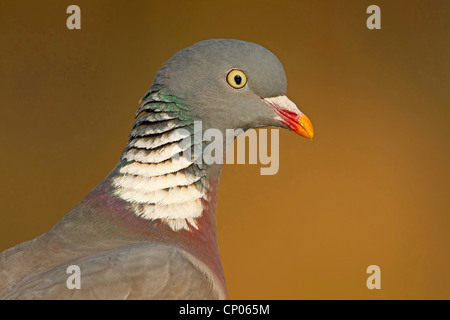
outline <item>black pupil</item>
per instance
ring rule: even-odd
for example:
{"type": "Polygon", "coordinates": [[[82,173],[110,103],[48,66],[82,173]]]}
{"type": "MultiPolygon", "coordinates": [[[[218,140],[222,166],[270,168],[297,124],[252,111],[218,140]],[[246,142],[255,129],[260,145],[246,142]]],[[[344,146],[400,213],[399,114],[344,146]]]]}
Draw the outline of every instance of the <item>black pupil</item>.
{"type": "Polygon", "coordinates": [[[242,80],[241,76],[239,75],[235,75],[234,79],[236,84],[239,85],[241,84],[242,80]]]}

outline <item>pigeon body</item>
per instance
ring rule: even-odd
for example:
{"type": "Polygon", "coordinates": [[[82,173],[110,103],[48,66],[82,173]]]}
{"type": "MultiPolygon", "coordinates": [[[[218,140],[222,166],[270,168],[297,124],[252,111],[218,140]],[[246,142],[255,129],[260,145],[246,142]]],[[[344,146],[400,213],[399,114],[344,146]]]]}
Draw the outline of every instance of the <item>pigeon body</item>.
{"type": "Polygon", "coordinates": [[[282,65],[272,53],[259,45],[243,41],[222,39],[202,41],[178,52],[157,72],[152,86],[142,99],[128,142],[117,165],[106,178],[48,232],[34,239],[11,248],[0,254],[0,298],[5,299],[225,299],[227,295],[216,235],[216,201],[222,162],[197,161],[204,156],[207,144],[202,138],[202,133],[211,128],[218,129],[225,137],[227,129],[247,129],[265,126],[288,128],[308,138],[313,136],[312,124],[286,96],[286,77],[282,65]],[[81,272],[81,289],[69,289],[67,267],[77,265],[81,272]],[[198,133],[198,122],[202,127],[198,133]]]}

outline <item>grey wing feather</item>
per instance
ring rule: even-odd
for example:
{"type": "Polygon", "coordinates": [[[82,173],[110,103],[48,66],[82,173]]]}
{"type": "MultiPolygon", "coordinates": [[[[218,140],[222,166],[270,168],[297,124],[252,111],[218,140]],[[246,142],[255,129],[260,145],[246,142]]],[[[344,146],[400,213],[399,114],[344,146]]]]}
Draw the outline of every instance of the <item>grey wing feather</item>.
{"type": "MultiPolygon", "coordinates": [[[[60,264],[43,272],[33,274],[22,279],[4,291],[0,295],[0,299],[215,299],[219,298],[209,278],[189,259],[178,248],[157,244],[144,244],[134,244],[78,258],[64,264],[60,264]],[[68,265],[76,265],[80,267],[81,273],[81,289],[68,289],[66,282],[71,274],[66,273],[68,265]]],[[[8,254],[10,258],[19,249],[13,248],[3,253],[8,254]]]]}

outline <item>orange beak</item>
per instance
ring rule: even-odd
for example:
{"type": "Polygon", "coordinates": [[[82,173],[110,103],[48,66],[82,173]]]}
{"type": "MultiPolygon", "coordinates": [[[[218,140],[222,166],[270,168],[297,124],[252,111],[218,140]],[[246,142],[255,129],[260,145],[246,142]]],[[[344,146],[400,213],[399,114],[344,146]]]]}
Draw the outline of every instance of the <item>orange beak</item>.
{"type": "Polygon", "coordinates": [[[295,126],[294,131],[300,135],[306,138],[308,138],[312,140],[314,136],[314,131],[313,126],[311,122],[307,116],[303,114],[302,114],[296,118],[293,122],[295,126]]]}
{"type": "Polygon", "coordinates": [[[279,121],[292,130],[302,136],[309,139],[313,139],[314,135],[314,131],[313,126],[311,122],[306,115],[301,112],[294,103],[285,96],[276,96],[278,97],[267,98],[263,99],[275,112],[279,121]]]}

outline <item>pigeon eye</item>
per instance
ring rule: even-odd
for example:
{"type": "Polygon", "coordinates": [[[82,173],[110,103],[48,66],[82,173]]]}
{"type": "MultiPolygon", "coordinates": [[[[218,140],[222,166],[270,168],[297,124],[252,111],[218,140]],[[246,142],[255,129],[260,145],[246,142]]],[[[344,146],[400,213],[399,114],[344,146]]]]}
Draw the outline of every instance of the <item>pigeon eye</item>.
{"type": "Polygon", "coordinates": [[[236,89],[239,89],[245,86],[247,82],[247,78],[244,72],[235,68],[228,73],[227,77],[227,81],[230,86],[236,89]]]}

